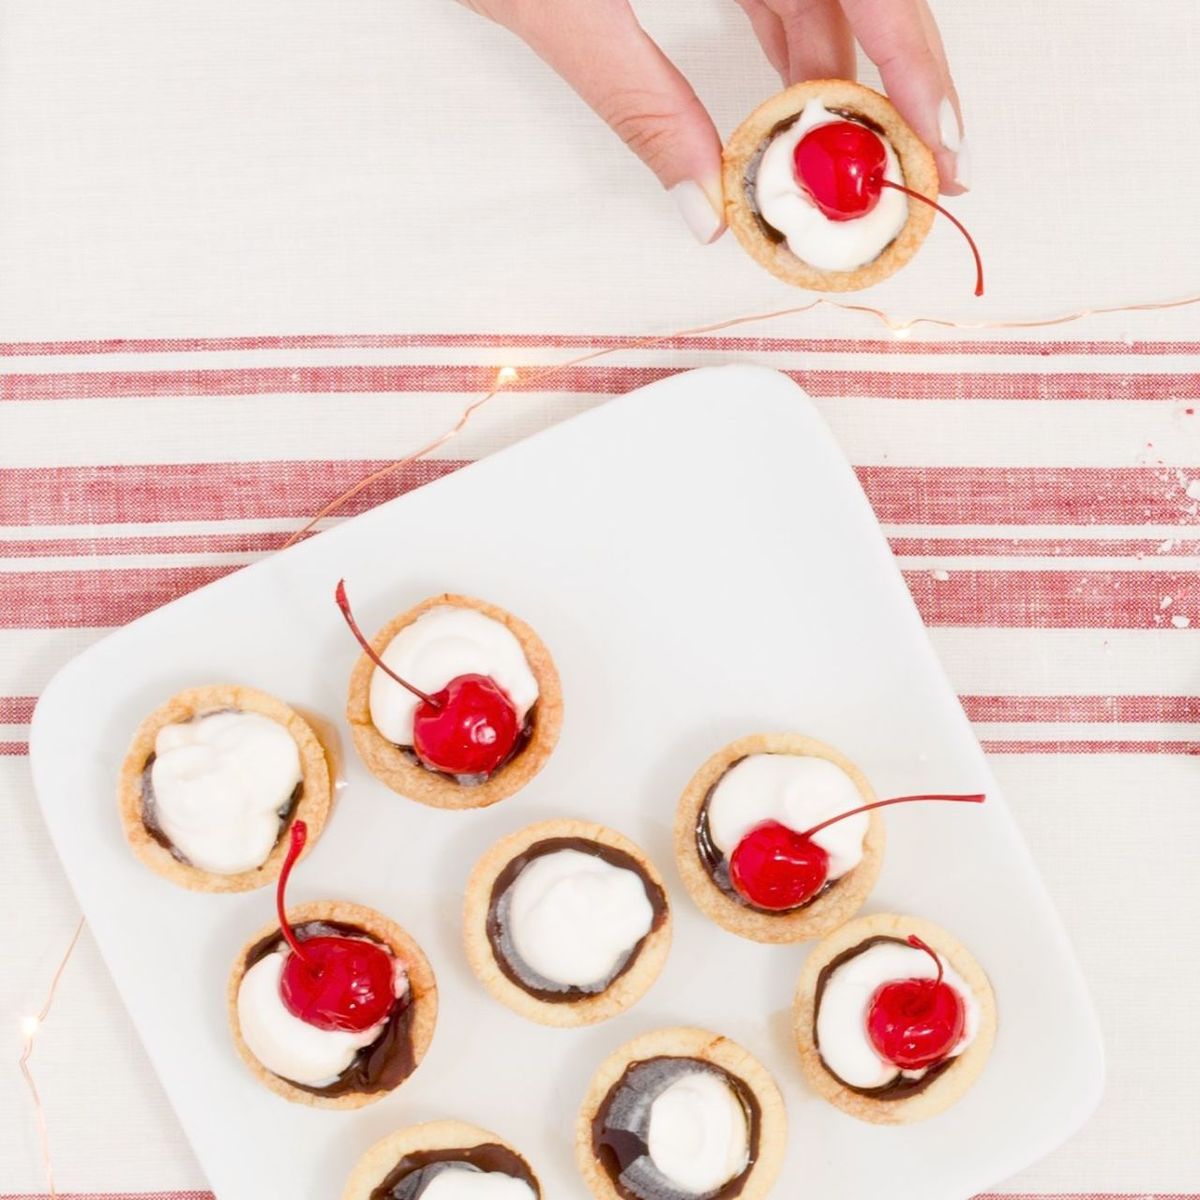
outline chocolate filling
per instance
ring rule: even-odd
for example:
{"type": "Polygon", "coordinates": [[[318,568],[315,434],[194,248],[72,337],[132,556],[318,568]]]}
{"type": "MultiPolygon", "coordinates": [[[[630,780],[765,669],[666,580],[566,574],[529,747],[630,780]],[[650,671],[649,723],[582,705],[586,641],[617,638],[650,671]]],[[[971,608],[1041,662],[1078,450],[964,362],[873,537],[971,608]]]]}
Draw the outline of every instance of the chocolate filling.
{"type": "MultiPolygon", "coordinates": [[[[416,1065],[412,1041],[413,1003],[411,990],[397,1001],[382,1030],[374,1042],[359,1049],[349,1066],[330,1084],[314,1087],[287,1080],[294,1087],[317,1096],[334,1097],[350,1093],[374,1093],[392,1090],[411,1074],[416,1065]]],[[[335,922],[308,921],[294,927],[295,936],[301,942],[318,936],[371,937],[365,931],[354,926],[335,922]]],[[[287,946],[282,933],[277,931],[265,937],[251,947],[245,956],[243,974],[270,954],[287,946]]]]}
{"type": "MultiPolygon", "coordinates": [[[[821,1057],[822,1065],[843,1086],[854,1092],[873,1099],[885,1101],[900,1100],[920,1093],[955,1062],[955,1058],[951,1057],[927,1069],[924,1075],[919,1078],[911,1078],[899,1073],[891,1082],[880,1087],[872,1088],[862,1088],[848,1084],[837,1075],[821,1057]]],[[[820,1049],[817,1034],[817,1020],[824,991],[831,976],[838,968],[875,945],[889,942],[904,946],[908,945],[904,939],[880,935],[865,940],[835,957],[819,973],[816,986],[814,1001],[813,1042],[820,1054],[820,1049]]]]}
{"type": "Polygon", "coordinates": [[[478,786],[493,778],[506,766],[522,753],[532,738],[535,728],[537,707],[536,702],[530,709],[510,751],[492,771],[487,773],[458,775],[442,771],[427,764],[420,759],[412,745],[393,743],[406,759],[414,765],[435,775],[466,787],[478,786]]]}
{"type": "Polygon", "coordinates": [[[607,1174],[618,1194],[626,1200],[696,1200],[696,1194],[681,1189],[660,1172],[649,1155],[648,1134],[651,1107],[656,1098],[683,1076],[698,1071],[717,1075],[732,1091],[745,1111],[748,1134],[748,1155],[745,1167],[717,1190],[704,1193],[704,1200],[731,1200],[741,1194],[758,1158],[762,1110],[753,1092],[743,1080],[709,1061],[686,1057],[660,1056],[630,1063],[597,1108],[592,1120],[592,1148],[595,1158],[607,1174]]]}
{"type": "Polygon", "coordinates": [[[572,1002],[601,993],[631,969],[648,937],[664,924],[668,907],[664,890],[650,878],[638,860],[622,850],[582,837],[558,837],[536,842],[511,860],[497,875],[492,888],[486,920],[486,931],[496,963],[506,978],[537,999],[549,1002],[572,1002]],[[521,872],[537,858],[563,850],[573,850],[593,856],[614,867],[634,872],[641,881],[653,914],[650,931],[635,944],[613,972],[605,978],[587,986],[564,985],[545,978],[522,960],[508,931],[510,892],[521,872]]]}
{"type": "MultiPolygon", "coordinates": [[[[141,818],[144,827],[154,841],[170,852],[175,859],[185,865],[192,865],[182,851],[171,840],[158,822],[152,775],[152,769],[157,754],[152,752],[146,760],[141,775],[141,818]]],[[[278,845],[303,796],[303,776],[283,806],[277,810],[281,822],[275,845],[278,845]]],[[[233,708],[223,708],[199,713],[190,718],[188,723],[219,713],[243,711],[233,708]]]]}
{"type": "Polygon", "coordinates": [[[728,860],[712,840],[708,816],[709,806],[715,791],[728,773],[745,760],[745,756],[730,763],[708,790],[698,813],[695,833],[697,852],[701,863],[717,887],[728,897],[746,908],[769,915],[782,915],[803,910],[813,904],[834,886],[839,880],[827,880],[815,894],[801,904],[787,909],[766,909],[752,903],[737,891],[730,878],[728,860]]]}
{"type": "Polygon", "coordinates": [[[486,1143],[467,1148],[414,1151],[403,1156],[389,1174],[370,1193],[369,1200],[418,1200],[438,1175],[451,1168],[465,1169],[472,1172],[505,1174],[526,1183],[539,1200],[541,1195],[540,1187],[530,1168],[523,1158],[507,1147],[496,1143],[486,1143]]]}
{"type": "MultiPolygon", "coordinates": [[[[748,205],[764,237],[776,245],[786,241],[786,235],[768,223],[758,207],[756,189],[757,175],[762,158],[767,148],[773,140],[797,122],[802,114],[798,113],[773,125],[748,162],[744,175],[745,193],[748,205]]],[[[844,108],[829,108],[828,112],[865,126],[886,140],[886,135],[882,126],[870,118],[853,110],[844,108]]]]}

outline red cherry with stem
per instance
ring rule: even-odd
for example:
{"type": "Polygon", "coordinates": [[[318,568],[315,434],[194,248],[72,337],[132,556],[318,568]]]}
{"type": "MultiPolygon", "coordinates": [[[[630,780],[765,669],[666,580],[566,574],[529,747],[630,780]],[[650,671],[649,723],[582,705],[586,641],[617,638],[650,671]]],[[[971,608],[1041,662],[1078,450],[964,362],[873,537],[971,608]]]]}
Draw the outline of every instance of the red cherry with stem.
{"type": "Polygon", "coordinates": [[[512,752],[520,732],[520,722],[514,705],[502,688],[490,677],[478,674],[458,675],[434,695],[429,695],[402,678],[386,664],[362,632],[352,614],[343,580],[337,584],[335,599],[350,629],[364,651],[380,670],[421,700],[413,716],[413,749],[424,765],[454,775],[491,775],[512,752]]]}
{"type": "Polygon", "coordinates": [[[975,295],[984,295],[984,284],[982,260],[975,241],[962,223],[939,204],[919,192],[884,178],[887,160],[884,141],[869,128],[852,121],[834,121],[813,128],[800,139],[793,152],[793,167],[796,180],[818,209],[831,221],[847,221],[865,216],[876,206],[884,188],[890,188],[933,208],[947,218],[964,236],[973,254],[977,274],[975,295]]]}
{"type": "Polygon", "coordinates": [[[303,820],[293,822],[289,849],[277,884],[276,901],[281,930],[291,952],[286,959],[280,981],[280,996],[287,1010],[304,1022],[325,1031],[363,1032],[386,1020],[396,1001],[393,961],[390,955],[373,942],[344,937],[321,936],[299,941],[287,917],[284,899],[290,873],[307,840],[307,826],[303,820]]]}
{"type": "Polygon", "coordinates": [[[912,978],[885,983],[876,990],[869,1004],[866,1022],[868,1037],[876,1051],[883,1059],[904,1070],[924,1069],[943,1061],[961,1040],[965,1029],[965,1006],[959,993],[944,981],[944,965],[938,955],[921,939],[914,935],[907,938],[908,944],[931,955],[937,967],[936,979],[912,978]]]}
{"type": "Polygon", "coordinates": [[[836,815],[802,832],[795,831],[774,820],[763,821],[747,832],[730,854],[729,873],[733,888],[753,906],[770,911],[780,911],[797,907],[814,897],[827,882],[829,855],[813,838],[816,833],[851,816],[892,805],[928,801],[984,803],[984,794],[959,795],[930,794],[899,797],[869,803],[836,815]]]}

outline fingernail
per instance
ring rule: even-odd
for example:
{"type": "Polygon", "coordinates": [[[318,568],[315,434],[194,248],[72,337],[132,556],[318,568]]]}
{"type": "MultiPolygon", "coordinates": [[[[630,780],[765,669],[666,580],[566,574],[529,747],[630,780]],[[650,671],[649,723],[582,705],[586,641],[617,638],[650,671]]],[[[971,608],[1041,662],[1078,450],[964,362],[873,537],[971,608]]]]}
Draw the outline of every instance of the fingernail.
{"type": "Polygon", "coordinates": [[[971,169],[972,165],[969,147],[965,138],[963,138],[956,155],[955,181],[962,189],[970,190],[972,174],[971,169]]]}
{"type": "Polygon", "coordinates": [[[722,214],[716,210],[704,189],[696,181],[686,180],[669,189],[682,217],[692,234],[699,243],[707,245],[717,237],[724,223],[722,214]]]}
{"type": "Polygon", "coordinates": [[[945,96],[940,103],[938,111],[938,121],[939,135],[944,148],[957,153],[963,141],[963,135],[958,115],[949,98],[945,96]]]}

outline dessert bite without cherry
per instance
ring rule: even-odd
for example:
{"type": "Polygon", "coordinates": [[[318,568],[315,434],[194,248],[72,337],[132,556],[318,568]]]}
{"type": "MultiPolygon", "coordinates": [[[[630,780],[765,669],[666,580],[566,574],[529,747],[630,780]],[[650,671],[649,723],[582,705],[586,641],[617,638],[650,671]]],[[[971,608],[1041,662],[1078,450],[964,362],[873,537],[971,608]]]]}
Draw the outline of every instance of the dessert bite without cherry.
{"type": "Polygon", "coordinates": [[[622,1046],[602,1064],[590,1084],[576,1127],[576,1157],[582,1176],[597,1200],[733,1200],[755,1200],[768,1194],[778,1177],[786,1146],[786,1112],[777,1085],[763,1066],[743,1048],[721,1036],[701,1029],[673,1028],[651,1032],[622,1046]]]}
{"type": "Polygon", "coordinates": [[[541,1200],[542,1192],[538,1179],[526,1159],[504,1140],[482,1129],[457,1120],[441,1120],[403,1129],[377,1142],[359,1161],[346,1185],[341,1200],[541,1200]]]}
{"type": "Polygon", "coordinates": [[[357,750],[370,771],[394,791],[425,804],[446,808],[482,808],[515,793],[543,767],[556,743],[563,718],[559,677],[547,649],[528,625],[493,604],[450,593],[431,598],[393,619],[371,640],[362,633],[351,610],[344,582],[339,582],[334,599],[363,651],[351,675],[347,714],[357,750]]]}
{"type": "Polygon", "coordinates": [[[286,910],[284,901],[289,875],[304,846],[307,831],[302,820],[292,826],[289,851],[276,888],[278,921],[257,932],[237,957],[228,986],[229,1015],[236,1046],[243,1060],[268,1088],[287,1099],[319,1107],[356,1108],[374,1102],[401,1084],[417,1068],[432,1038],[437,1008],[436,983],[429,963],[413,939],[395,923],[370,908],[345,902],[316,902],[286,910]]]}
{"type": "Polygon", "coordinates": [[[287,852],[286,832],[293,821],[303,817],[315,842],[329,817],[332,799],[330,757],[308,721],[282,701],[255,689],[232,684],[191,688],[176,695],[142,721],[124,758],[118,785],[118,807],[126,837],[137,857],[154,871],[182,887],[213,892],[245,891],[266,885],[278,876],[287,852]]]}
{"type": "Polygon", "coordinates": [[[805,1074],[815,1089],[835,1106],[862,1120],[882,1124],[909,1123],[935,1115],[956,1101],[979,1076],[990,1052],[996,1028],[995,998],[986,975],[962,945],[937,925],[912,917],[882,914],[851,921],[814,948],[801,975],[794,1006],[795,1032],[805,1074]]]}
{"type": "Polygon", "coordinates": [[[467,885],[464,902],[464,942],[471,967],[494,998],[536,1023],[562,1027],[589,1024],[612,1017],[638,1001],[658,976],[667,957],[671,938],[670,906],[660,873],[635,843],[614,830],[589,822],[561,819],[534,824],[499,841],[476,865],[467,885]]]}
{"type": "Polygon", "coordinates": [[[798,286],[821,291],[851,291],[874,285],[901,268],[917,250],[939,212],[964,235],[974,257],[977,295],[983,295],[983,267],[974,241],[961,222],[936,202],[939,183],[934,157],[885,97],[852,81],[818,80],[794,85],[758,107],[733,134],[724,151],[723,181],[727,222],[744,248],[773,275],[798,286]]]}

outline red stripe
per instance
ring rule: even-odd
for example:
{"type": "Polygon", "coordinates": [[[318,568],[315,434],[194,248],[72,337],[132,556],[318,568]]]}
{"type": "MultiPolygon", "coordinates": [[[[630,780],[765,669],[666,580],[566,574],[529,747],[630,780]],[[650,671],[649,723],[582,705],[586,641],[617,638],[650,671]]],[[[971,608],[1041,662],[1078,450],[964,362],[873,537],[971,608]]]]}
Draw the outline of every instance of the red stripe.
{"type": "MultiPolygon", "coordinates": [[[[608,334],[494,333],[328,334],[109,339],[0,343],[0,357],[292,350],[521,347],[637,349],[646,345],[647,336],[608,334]]],[[[1170,341],[985,339],[945,341],[923,341],[919,330],[913,337],[874,339],[773,337],[746,335],[673,335],[653,339],[655,348],[817,353],[952,355],[1112,355],[1135,356],[1193,354],[1200,352],[1200,341],[1170,341]]]]}
{"type": "Polygon", "coordinates": [[[974,626],[1028,628],[1170,628],[1171,618],[1179,614],[1200,627],[1200,598],[1197,593],[1195,573],[1180,571],[1001,571],[955,570],[944,580],[935,579],[929,571],[905,572],[905,578],[927,626],[974,626]],[[1165,596],[1173,597],[1173,605],[1165,610],[1159,606],[1165,596]]]}
{"type": "MultiPolygon", "coordinates": [[[[1139,571],[1078,572],[1056,571],[954,571],[946,581],[934,580],[928,571],[906,572],[906,578],[926,625],[1029,628],[1170,628],[1170,617],[1183,613],[1200,629],[1200,605],[1196,600],[1194,572],[1139,571]],[[1160,609],[1160,599],[1168,594],[1176,599],[1169,610],[1160,609]]],[[[4,573],[2,577],[5,603],[0,615],[0,628],[104,627],[122,625],[176,597],[232,572],[236,567],[208,565],[191,567],[94,569],[4,573]]]]}
{"type": "Polygon", "coordinates": [[[1200,721],[1200,696],[1103,695],[962,695],[959,699],[972,722],[1020,722],[1171,723],[1200,721]]]}
{"type": "MultiPolygon", "coordinates": [[[[386,460],[294,460],[232,463],[160,464],[0,469],[0,526],[308,518],[327,502],[385,464],[386,460]]],[[[1192,505],[1174,472],[1166,482],[1157,468],[1029,467],[920,467],[866,466],[855,469],[880,521],[895,524],[1072,524],[1155,525],[1198,524],[1187,510],[1192,505]]],[[[413,463],[372,485],[346,505],[342,514],[351,515],[466,465],[466,460],[428,459],[413,463]]],[[[1200,477],[1200,467],[1187,467],[1180,473],[1200,477]]]]}
{"type": "Polygon", "coordinates": [[[28,724],[31,720],[37,698],[33,696],[0,696],[0,724],[28,724]]]}
{"type": "MultiPolygon", "coordinates": [[[[1019,557],[1029,556],[1069,558],[1094,556],[1105,557],[1165,558],[1200,555],[1200,540],[1171,538],[1164,549],[1164,539],[1086,538],[975,538],[897,537],[888,539],[891,550],[898,556],[962,556],[1019,557]]],[[[4,544],[0,543],[0,555],[4,544]]]]}
{"type": "Polygon", "coordinates": [[[1124,754],[1177,755],[1195,756],[1200,754],[1200,741],[1113,741],[1093,740],[1059,741],[1050,740],[1040,741],[1007,740],[995,741],[983,739],[980,744],[985,752],[993,754],[1053,754],[1057,755],[1124,754]]]}
{"type": "MultiPolygon", "coordinates": [[[[178,520],[210,521],[265,519],[307,519],[327,503],[382,466],[386,461],[335,461],[327,460],[43,468],[0,469],[0,524],[16,526],[70,524],[147,523],[178,520]]],[[[358,513],[466,465],[464,460],[427,459],[412,463],[363,490],[338,511],[344,516],[358,513]]]]}
{"type": "MultiPolygon", "coordinates": [[[[150,1192],[107,1192],[67,1193],[60,1191],[55,1192],[58,1200],[215,1200],[214,1194],[209,1191],[183,1190],[169,1190],[150,1192]]],[[[0,1200],[51,1200],[49,1193],[7,1193],[0,1195],[0,1200]]]]}
{"type": "MultiPolygon", "coordinates": [[[[15,373],[0,377],[0,400],[16,401],[143,397],[208,397],[277,394],[479,393],[494,388],[499,365],[396,364],[368,365],[214,368],[139,371],[15,373]]],[[[885,370],[797,370],[785,372],[815,397],[861,396],[921,400],[1069,400],[1158,401],[1200,398],[1200,373],[1069,372],[1055,373],[1021,372],[1006,373],[908,372],[885,370]]],[[[518,365],[519,377],[504,386],[506,391],[621,394],[685,371],[684,367],[582,365],[546,371],[545,367],[518,365]]]]}
{"type": "Polygon", "coordinates": [[[28,742],[6,741],[0,741],[0,757],[23,757],[28,755],[28,742]]]}
{"type": "Polygon", "coordinates": [[[1108,524],[1127,525],[1196,523],[1197,517],[1187,510],[1195,504],[1186,495],[1186,476],[1200,473],[1200,468],[1181,468],[1164,481],[1162,469],[1147,467],[1111,468],[1085,467],[938,467],[857,466],[856,472],[881,522],[899,524],[1108,524]]]}

